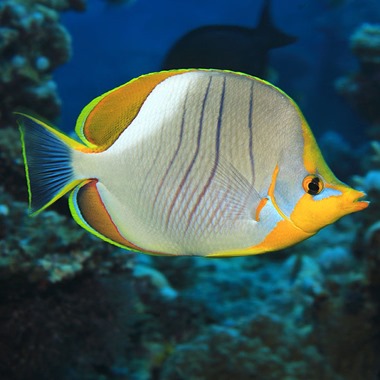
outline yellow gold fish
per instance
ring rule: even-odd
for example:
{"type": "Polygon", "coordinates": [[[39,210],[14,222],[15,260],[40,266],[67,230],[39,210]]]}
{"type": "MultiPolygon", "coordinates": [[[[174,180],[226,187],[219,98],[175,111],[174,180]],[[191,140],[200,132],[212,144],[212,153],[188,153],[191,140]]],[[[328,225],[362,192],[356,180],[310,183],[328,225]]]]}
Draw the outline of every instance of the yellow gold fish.
{"type": "Polygon", "coordinates": [[[39,212],[70,191],[69,204],[73,217],[78,224],[101,239],[120,247],[157,255],[194,255],[220,257],[256,254],[285,248],[310,237],[322,228],[343,216],[367,208],[368,202],[362,200],[364,193],[353,189],[337,180],[325,162],[310,129],[296,104],[282,91],[265,81],[243,74],[226,71],[190,69],[167,71],[144,75],[98,97],[83,109],[76,124],[76,132],[83,143],[78,142],[33,117],[19,114],[19,120],[31,211],[39,212]]]}

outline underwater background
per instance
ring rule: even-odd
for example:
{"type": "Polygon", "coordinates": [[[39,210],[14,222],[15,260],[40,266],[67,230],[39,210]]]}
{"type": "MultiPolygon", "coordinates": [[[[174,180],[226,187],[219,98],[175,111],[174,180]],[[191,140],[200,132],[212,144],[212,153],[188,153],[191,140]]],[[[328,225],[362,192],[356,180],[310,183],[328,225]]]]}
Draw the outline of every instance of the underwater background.
{"type": "Polygon", "coordinates": [[[0,380],[58,379],[67,380],[225,380],[229,379],[288,380],[380,380],[380,3],[376,0],[238,0],[234,1],[164,0],[107,1],[103,0],[0,0],[0,380]],[[372,204],[362,212],[347,216],[303,243],[279,252],[234,259],[175,258],[155,257],[123,251],[92,236],[75,224],[69,215],[66,198],[34,218],[28,215],[28,197],[18,131],[12,112],[21,108],[40,115],[68,133],[73,131],[76,118],[83,107],[95,97],[139,75],[161,69],[168,52],[179,38],[191,30],[206,25],[233,25],[256,29],[264,3],[269,5],[276,28],[297,39],[285,46],[261,51],[268,59],[264,76],[291,96],[299,105],[317,138],[326,160],[338,178],[366,192],[372,204]]]}

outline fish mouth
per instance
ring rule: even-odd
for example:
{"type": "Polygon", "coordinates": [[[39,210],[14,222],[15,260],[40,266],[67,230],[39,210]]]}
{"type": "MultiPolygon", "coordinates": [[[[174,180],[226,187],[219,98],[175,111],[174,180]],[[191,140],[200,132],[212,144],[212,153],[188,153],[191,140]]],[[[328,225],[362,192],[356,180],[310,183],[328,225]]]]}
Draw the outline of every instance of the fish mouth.
{"type": "Polygon", "coordinates": [[[370,203],[367,199],[366,201],[367,194],[363,192],[356,191],[357,195],[353,201],[353,202],[355,209],[359,211],[364,209],[368,207],[370,203]]]}

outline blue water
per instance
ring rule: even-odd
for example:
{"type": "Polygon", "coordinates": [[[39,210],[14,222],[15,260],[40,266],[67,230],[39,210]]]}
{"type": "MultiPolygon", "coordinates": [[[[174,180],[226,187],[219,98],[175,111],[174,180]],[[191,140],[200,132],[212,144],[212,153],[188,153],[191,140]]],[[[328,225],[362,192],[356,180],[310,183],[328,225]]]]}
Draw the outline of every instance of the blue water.
{"type": "MultiPolygon", "coordinates": [[[[141,74],[159,70],[165,54],[173,43],[186,32],[198,26],[216,24],[237,25],[253,27],[257,25],[258,16],[263,1],[248,0],[228,1],[212,0],[208,1],[196,0],[189,1],[164,0],[160,1],[138,0],[131,5],[111,6],[101,0],[91,0],[85,13],[68,12],[62,16],[62,20],[72,36],[73,44],[73,54],[70,62],[57,70],[55,74],[63,104],[61,128],[68,131],[73,128],[77,116],[83,107],[95,97],[141,74]]],[[[348,141],[356,142],[365,140],[363,129],[364,122],[337,94],[333,85],[335,79],[356,69],[357,64],[349,49],[349,36],[355,28],[363,22],[380,22],[380,2],[373,0],[342,1],[336,6],[333,1],[299,0],[274,0],[272,6],[274,21],[281,30],[298,37],[297,43],[270,52],[270,66],[276,71],[277,84],[297,101],[317,136],[328,130],[333,130],[343,134],[348,141]]]]}

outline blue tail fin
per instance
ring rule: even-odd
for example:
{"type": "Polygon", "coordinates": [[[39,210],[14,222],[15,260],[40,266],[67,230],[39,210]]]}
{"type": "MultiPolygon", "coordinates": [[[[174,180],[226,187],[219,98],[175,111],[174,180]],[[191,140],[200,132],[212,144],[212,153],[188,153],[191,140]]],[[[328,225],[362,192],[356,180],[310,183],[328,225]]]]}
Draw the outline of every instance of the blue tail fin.
{"type": "Polygon", "coordinates": [[[72,150],[80,143],[78,143],[39,120],[25,114],[17,113],[22,145],[23,154],[29,197],[29,206],[32,213],[35,215],[50,205],[82,181],[75,180],[71,163],[72,150]]]}

